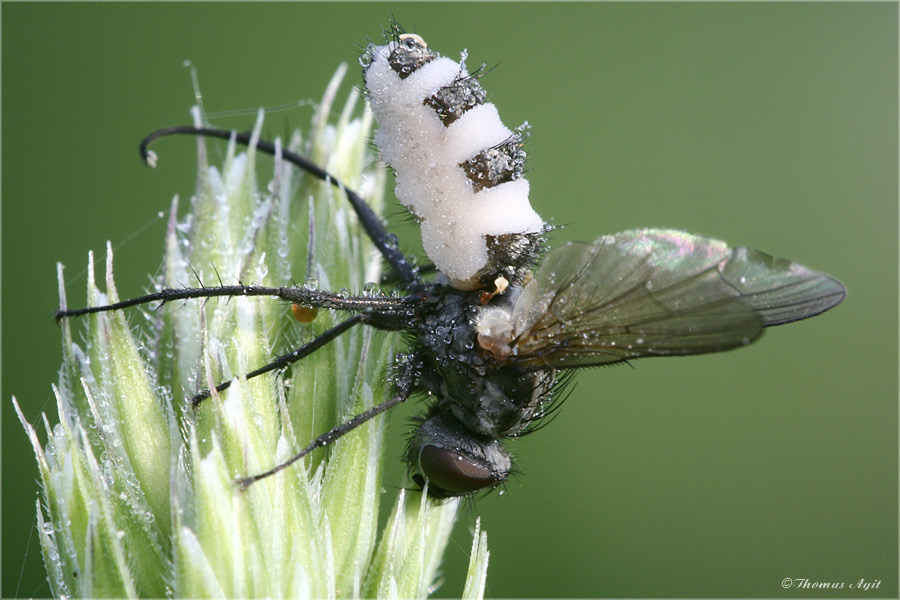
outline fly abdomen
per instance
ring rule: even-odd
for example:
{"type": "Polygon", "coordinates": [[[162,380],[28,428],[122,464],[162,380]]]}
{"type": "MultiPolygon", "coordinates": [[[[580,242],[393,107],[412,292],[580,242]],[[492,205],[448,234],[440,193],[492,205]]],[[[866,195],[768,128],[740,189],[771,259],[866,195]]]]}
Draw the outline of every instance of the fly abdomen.
{"type": "Polygon", "coordinates": [[[477,77],[466,70],[464,53],[460,64],[429,49],[422,38],[413,34],[402,34],[384,46],[370,45],[363,58],[369,102],[380,127],[374,138],[384,161],[396,171],[396,197],[420,220],[423,245],[428,257],[456,289],[473,290],[489,285],[501,276],[516,284],[541,250],[545,225],[529,203],[529,182],[523,177],[527,123],[513,131],[504,126],[494,105],[487,101],[477,77]]]}

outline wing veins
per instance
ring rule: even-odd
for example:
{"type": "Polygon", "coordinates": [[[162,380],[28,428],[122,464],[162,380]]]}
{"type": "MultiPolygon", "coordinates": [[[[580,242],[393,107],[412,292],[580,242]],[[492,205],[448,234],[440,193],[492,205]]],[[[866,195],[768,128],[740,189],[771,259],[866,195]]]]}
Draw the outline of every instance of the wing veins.
{"type": "Polygon", "coordinates": [[[824,274],[745,248],[728,248],[723,242],[672,230],[635,230],[600,238],[592,244],[567,245],[551,252],[532,284],[537,287],[517,304],[515,355],[508,360],[526,369],[554,368],[564,369],[620,362],[639,357],[697,354],[726,350],[750,343],[760,335],[764,328],[813,316],[838,304],[846,292],[839,282],[824,274]]]}

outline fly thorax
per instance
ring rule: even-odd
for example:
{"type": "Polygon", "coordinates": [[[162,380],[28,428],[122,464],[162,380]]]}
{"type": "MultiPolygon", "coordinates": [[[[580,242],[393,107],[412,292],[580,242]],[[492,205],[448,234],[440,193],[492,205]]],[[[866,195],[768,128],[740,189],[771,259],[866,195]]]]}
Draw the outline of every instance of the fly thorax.
{"type": "Polygon", "coordinates": [[[474,368],[462,361],[449,362],[444,361],[440,364],[428,365],[423,371],[420,381],[436,400],[436,404],[475,434],[495,438],[501,438],[519,434],[542,415],[544,407],[551,397],[555,371],[530,372],[514,367],[474,368]]]}
{"type": "Polygon", "coordinates": [[[473,294],[454,292],[442,296],[433,311],[425,320],[421,340],[428,360],[420,382],[431,394],[444,411],[475,433],[495,438],[516,435],[530,424],[552,394],[553,371],[534,372],[505,364],[500,358],[504,351],[508,353],[512,334],[509,330],[511,308],[521,289],[515,286],[505,295],[494,299],[489,306],[482,306],[473,294]],[[485,344],[491,343],[498,347],[489,350],[485,344]]]}
{"type": "Polygon", "coordinates": [[[422,318],[419,338],[427,355],[438,369],[450,373],[459,372],[459,376],[468,376],[470,369],[481,369],[485,362],[478,352],[472,320],[473,312],[478,299],[470,293],[461,292],[439,285],[436,293],[432,296],[433,308],[422,318]]]}
{"type": "Polygon", "coordinates": [[[530,372],[514,367],[504,367],[488,371],[475,387],[477,393],[469,403],[457,402],[450,407],[455,417],[480,433],[501,437],[515,436],[525,430],[538,418],[543,415],[543,409],[551,397],[554,379],[554,371],[530,372]]]}

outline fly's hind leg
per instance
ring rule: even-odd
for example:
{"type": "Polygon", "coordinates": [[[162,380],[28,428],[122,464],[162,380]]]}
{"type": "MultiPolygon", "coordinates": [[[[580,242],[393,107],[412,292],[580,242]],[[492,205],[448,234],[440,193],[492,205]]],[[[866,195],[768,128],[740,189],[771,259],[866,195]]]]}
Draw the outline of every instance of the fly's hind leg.
{"type": "MultiPolygon", "coordinates": [[[[410,291],[421,289],[424,285],[416,267],[399,249],[395,236],[388,233],[382,221],[357,193],[347,188],[335,177],[308,159],[285,148],[278,148],[271,142],[260,140],[254,143],[257,150],[272,155],[280,153],[283,159],[317,178],[330,183],[343,191],[358,217],[365,231],[384,258],[399,276],[410,291]]],[[[148,150],[150,144],[158,138],[174,135],[188,135],[210,137],[234,141],[247,146],[254,141],[250,133],[238,133],[228,130],[191,126],[176,126],[155,131],[142,140],[139,150],[142,160],[150,166],[155,166],[156,156],[148,150]]]]}

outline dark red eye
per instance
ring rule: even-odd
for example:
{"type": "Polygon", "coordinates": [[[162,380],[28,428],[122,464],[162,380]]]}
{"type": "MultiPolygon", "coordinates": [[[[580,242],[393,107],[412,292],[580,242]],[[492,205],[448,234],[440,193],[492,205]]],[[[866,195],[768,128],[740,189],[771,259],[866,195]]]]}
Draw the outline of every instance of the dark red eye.
{"type": "Polygon", "coordinates": [[[426,445],[422,449],[420,456],[420,467],[424,478],[428,480],[430,485],[438,487],[448,496],[465,495],[494,485],[501,480],[490,470],[455,452],[430,445],[426,445]]]}

